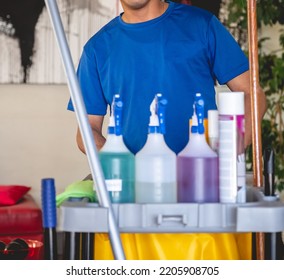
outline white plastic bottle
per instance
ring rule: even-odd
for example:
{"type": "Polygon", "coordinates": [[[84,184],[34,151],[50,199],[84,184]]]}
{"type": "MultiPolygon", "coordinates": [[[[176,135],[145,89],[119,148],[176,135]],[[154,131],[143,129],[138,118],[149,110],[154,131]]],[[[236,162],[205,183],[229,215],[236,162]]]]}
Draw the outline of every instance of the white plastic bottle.
{"type": "Polygon", "coordinates": [[[125,145],[123,139],[121,132],[121,124],[122,102],[119,95],[115,95],[113,100],[107,138],[105,144],[99,152],[100,161],[106,182],[106,186],[110,196],[111,201],[114,203],[135,203],[135,160],[134,156],[125,145]]]}
{"type": "Polygon", "coordinates": [[[208,134],[209,146],[217,153],[218,153],[219,139],[219,115],[218,110],[208,110],[208,134]]]}
{"type": "Polygon", "coordinates": [[[220,202],[227,203],[241,203],[246,201],[246,174],[245,159],[244,136],[245,129],[244,108],[244,92],[219,92],[218,97],[219,125],[219,140],[220,182],[220,202]]]}
{"type": "Polygon", "coordinates": [[[190,138],[187,146],[177,155],[177,176],[178,202],[192,202],[196,203],[219,202],[219,167],[217,154],[211,149],[206,140],[204,132],[204,127],[203,123],[204,117],[204,102],[200,93],[197,93],[195,98],[190,138]]]}
{"type": "Polygon", "coordinates": [[[164,116],[166,100],[162,98],[162,94],[157,94],[150,106],[151,115],[149,124],[147,141],[143,148],[135,155],[135,177],[136,181],[135,186],[135,199],[137,203],[175,203],[177,200],[176,177],[176,155],[167,145],[164,140],[165,127],[164,126],[164,116]]]}

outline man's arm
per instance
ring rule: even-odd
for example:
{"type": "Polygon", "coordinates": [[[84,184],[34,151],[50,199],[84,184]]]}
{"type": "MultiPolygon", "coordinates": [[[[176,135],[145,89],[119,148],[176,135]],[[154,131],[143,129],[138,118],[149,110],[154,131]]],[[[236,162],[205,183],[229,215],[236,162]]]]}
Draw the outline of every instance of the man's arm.
{"type": "MultiPolygon", "coordinates": [[[[251,103],[250,82],[249,71],[247,71],[229,81],[227,84],[231,91],[243,91],[245,94],[245,147],[246,147],[251,144],[252,140],[252,130],[251,109],[251,103]]],[[[265,94],[260,86],[258,86],[257,91],[258,96],[259,100],[258,109],[259,113],[260,123],[266,111],[266,98],[265,94]]]]}
{"type": "MultiPolygon", "coordinates": [[[[104,136],[102,134],[102,128],[103,124],[104,116],[94,115],[88,115],[89,122],[91,127],[95,142],[97,149],[100,150],[104,144],[106,140],[104,136]]],[[[80,131],[79,127],[77,130],[76,140],[78,146],[81,151],[86,154],[86,152],[83,141],[80,131]]]]}

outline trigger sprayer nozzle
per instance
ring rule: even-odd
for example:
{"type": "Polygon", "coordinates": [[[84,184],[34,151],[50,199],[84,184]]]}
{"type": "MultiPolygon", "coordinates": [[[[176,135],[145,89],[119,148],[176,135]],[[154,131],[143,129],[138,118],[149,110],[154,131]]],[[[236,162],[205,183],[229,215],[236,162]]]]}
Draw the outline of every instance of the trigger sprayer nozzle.
{"type": "Polygon", "coordinates": [[[157,101],[157,111],[159,122],[160,130],[159,130],[161,134],[165,134],[166,129],[165,128],[165,111],[167,103],[167,100],[163,98],[161,93],[159,93],[156,95],[157,101]]]}
{"type": "Polygon", "coordinates": [[[157,113],[157,103],[156,96],[151,103],[150,106],[150,114],[151,112],[150,118],[149,127],[158,127],[159,125],[159,123],[157,113]]]}
{"type": "Polygon", "coordinates": [[[201,95],[201,93],[196,93],[193,107],[193,118],[192,116],[193,124],[191,130],[193,133],[204,134],[204,123],[203,125],[204,119],[204,101],[201,95]]]}
{"type": "Polygon", "coordinates": [[[111,107],[111,111],[109,127],[109,133],[117,135],[121,135],[121,120],[123,103],[121,99],[119,94],[115,94],[113,98],[112,104],[111,107]]]}
{"type": "Polygon", "coordinates": [[[150,106],[150,111],[151,113],[149,127],[149,132],[152,133],[158,133],[165,134],[165,109],[167,102],[167,100],[163,98],[161,93],[157,93],[159,94],[156,94],[150,106]]]}

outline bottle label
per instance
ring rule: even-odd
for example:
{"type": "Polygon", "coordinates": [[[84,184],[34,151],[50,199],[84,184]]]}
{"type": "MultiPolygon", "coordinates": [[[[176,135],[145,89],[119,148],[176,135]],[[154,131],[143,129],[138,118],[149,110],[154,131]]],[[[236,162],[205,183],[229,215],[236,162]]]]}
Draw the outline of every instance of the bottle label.
{"type": "Polygon", "coordinates": [[[105,179],[107,190],[110,191],[120,191],[118,192],[122,191],[122,180],[120,179],[107,179],[106,181],[105,179]]]}
{"type": "Polygon", "coordinates": [[[220,183],[220,202],[245,202],[245,173],[246,175],[245,166],[244,133],[244,115],[237,115],[229,116],[219,115],[219,161],[220,183]]]}

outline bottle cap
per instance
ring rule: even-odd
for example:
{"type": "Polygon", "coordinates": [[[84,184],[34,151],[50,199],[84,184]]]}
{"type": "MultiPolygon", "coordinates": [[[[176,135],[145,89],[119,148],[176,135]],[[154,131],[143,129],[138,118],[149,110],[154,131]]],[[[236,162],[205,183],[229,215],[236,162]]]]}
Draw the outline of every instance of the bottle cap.
{"type": "Polygon", "coordinates": [[[218,95],[218,110],[220,115],[244,115],[244,92],[219,92],[218,95]]]}
{"type": "Polygon", "coordinates": [[[218,137],[218,130],[219,132],[218,123],[218,117],[219,115],[218,110],[208,110],[208,136],[211,137],[218,137]]]}

